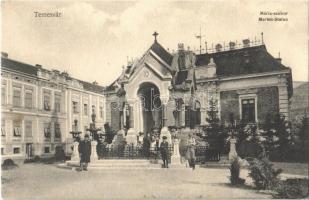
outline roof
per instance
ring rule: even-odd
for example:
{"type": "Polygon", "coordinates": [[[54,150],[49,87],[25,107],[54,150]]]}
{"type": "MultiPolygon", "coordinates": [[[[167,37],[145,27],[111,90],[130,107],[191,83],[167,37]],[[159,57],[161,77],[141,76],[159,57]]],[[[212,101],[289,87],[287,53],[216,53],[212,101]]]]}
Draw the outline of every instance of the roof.
{"type": "Polygon", "coordinates": [[[20,62],[7,58],[1,57],[1,67],[4,68],[11,70],[12,70],[34,76],[38,76],[37,75],[38,68],[34,66],[20,62]]]}
{"type": "Polygon", "coordinates": [[[88,91],[91,91],[97,93],[103,93],[103,92],[105,88],[102,86],[98,85],[83,81],[79,80],[83,85],[83,88],[88,91]]]}
{"type": "Polygon", "coordinates": [[[241,75],[246,74],[267,72],[283,70],[288,68],[283,65],[267,52],[265,45],[261,45],[259,46],[249,47],[245,48],[226,51],[211,53],[201,54],[196,56],[196,66],[205,66],[210,62],[210,58],[213,58],[215,63],[217,67],[217,76],[224,76],[241,75]]]}
{"type": "Polygon", "coordinates": [[[172,63],[173,57],[168,51],[166,51],[156,40],[150,48],[153,52],[154,52],[163,60],[169,65],[173,64],[172,63]]]}
{"type": "MultiPolygon", "coordinates": [[[[36,67],[32,65],[27,64],[17,61],[5,57],[1,57],[1,67],[4,68],[18,72],[21,72],[29,75],[36,76],[39,69],[36,67]]],[[[103,93],[104,89],[104,87],[84,81],[76,79],[74,79],[82,83],[83,87],[85,90],[94,92],[99,93],[103,93]]],[[[67,80],[71,80],[75,78],[70,77],[66,77],[67,80]]],[[[41,68],[43,69],[41,70],[47,70],[45,69],[41,68]]]]}

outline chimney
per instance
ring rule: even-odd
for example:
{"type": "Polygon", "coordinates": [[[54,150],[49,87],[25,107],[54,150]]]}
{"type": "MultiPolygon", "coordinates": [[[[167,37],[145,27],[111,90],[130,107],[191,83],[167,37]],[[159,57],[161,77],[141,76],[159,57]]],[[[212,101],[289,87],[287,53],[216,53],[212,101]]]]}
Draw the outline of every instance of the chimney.
{"type": "Polygon", "coordinates": [[[91,84],[96,85],[98,85],[98,83],[99,82],[95,81],[91,84]]]}
{"type": "Polygon", "coordinates": [[[4,52],[1,52],[1,56],[4,58],[8,58],[8,53],[4,52]]]}
{"type": "Polygon", "coordinates": [[[229,41],[229,44],[230,50],[234,50],[236,45],[236,43],[231,41],[230,43],[229,41]]]}
{"type": "Polygon", "coordinates": [[[246,47],[250,47],[250,40],[248,39],[244,39],[243,42],[243,47],[246,48],[246,47]]]}
{"type": "Polygon", "coordinates": [[[184,44],[183,43],[179,43],[178,46],[178,51],[184,51],[184,44]]]}
{"type": "Polygon", "coordinates": [[[222,51],[222,45],[220,44],[218,44],[215,46],[216,52],[218,52],[222,51]]]}
{"type": "Polygon", "coordinates": [[[36,64],[35,67],[39,68],[37,69],[42,69],[42,66],[40,64],[36,64]]]}
{"type": "Polygon", "coordinates": [[[276,61],[281,64],[282,63],[282,59],[279,57],[280,58],[275,58],[276,61]]]}

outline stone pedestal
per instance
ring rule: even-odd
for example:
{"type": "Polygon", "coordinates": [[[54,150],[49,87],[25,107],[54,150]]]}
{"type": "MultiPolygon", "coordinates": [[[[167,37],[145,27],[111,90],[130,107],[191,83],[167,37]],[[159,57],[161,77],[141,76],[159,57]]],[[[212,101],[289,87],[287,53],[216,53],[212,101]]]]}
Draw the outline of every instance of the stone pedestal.
{"type": "Polygon", "coordinates": [[[178,139],[174,139],[173,146],[173,153],[171,157],[171,165],[181,165],[181,158],[179,150],[179,141],[178,139]]]}
{"type": "Polygon", "coordinates": [[[228,158],[229,158],[229,161],[231,161],[236,158],[237,158],[236,145],[235,146],[236,142],[236,139],[230,139],[230,150],[228,158]]]}
{"type": "Polygon", "coordinates": [[[135,131],[131,129],[131,131],[129,130],[127,134],[126,139],[127,144],[132,145],[133,143],[133,146],[137,146],[137,135],[136,131],[135,131]]]}
{"type": "Polygon", "coordinates": [[[91,154],[90,161],[93,162],[97,161],[98,159],[97,150],[96,146],[97,148],[97,141],[91,141],[91,154]]]}
{"type": "Polygon", "coordinates": [[[75,161],[79,162],[80,159],[78,149],[79,144],[76,140],[73,144],[73,151],[71,157],[71,161],[75,161]]]}
{"type": "Polygon", "coordinates": [[[171,136],[170,132],[167,127],[163,127],[161,130],[160,139],[160,145],[163,140],[163,138],[162,140],[163,136],[166,136],[167,137],[167,141],[171,146],[172,143],[171,136]]]}

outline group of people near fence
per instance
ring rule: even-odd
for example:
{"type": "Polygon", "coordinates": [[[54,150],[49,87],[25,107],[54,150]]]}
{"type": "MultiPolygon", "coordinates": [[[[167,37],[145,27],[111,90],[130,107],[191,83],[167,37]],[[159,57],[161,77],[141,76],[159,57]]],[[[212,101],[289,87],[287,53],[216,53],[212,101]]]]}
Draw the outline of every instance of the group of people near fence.
{"type": "MultiPolygon", "coordinates": [[[[78,171],[83,171],[83,170],[87,171],[88,163],[90,162],[91,150],[91,145],[90,138],[88,134],[85,134],[84,139],[79,142],[78,151],[79,151],[80,161],[80,170],[78,171]]],[[[195,168],[195,150],[196,142],[194,138],[190,132],[186,144],[187,145],[186,158],[188,162],[190,167],[194,170],[195,168]]],[[[168,168],[168,160],[170,151],[169,146],[166,135],[161,138],[163,139],[161,143],[159,145],[159,140],[156,140],[156,145],[158,150],[160,151],[162,160],[163,162],[163,166],[164,168],[168,168]]]]}

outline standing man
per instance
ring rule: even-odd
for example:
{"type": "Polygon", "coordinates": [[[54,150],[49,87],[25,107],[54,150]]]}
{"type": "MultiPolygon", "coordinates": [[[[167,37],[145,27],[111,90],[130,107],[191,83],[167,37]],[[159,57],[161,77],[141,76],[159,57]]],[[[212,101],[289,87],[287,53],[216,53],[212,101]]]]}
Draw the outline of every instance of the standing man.
{"type": "Polygon", "coordinates": [[[162,137],[163,140],[160,145],[161,156],[163,161],[163,166],[164,168],[168,168],[168,156],[169,150],[168,146],[167,137],[165,136],[162,137]]]}
{"type": "Polygon", "coordinates": [[[195,167],[195,148],[196,142],[192,135],[192,133],[189,133],[189,136],[187,142],[187,157],[189,164],[190,168],[191,166],[194,171],[195,167]]]}
{"type": "Polygon", "coordinates": [[[90,139],[88,134],[86,133],[84,137],[84,141],[83,139],[79,144],[80,163],[80,168],[81,172],[83,170],[87,171],[88,163],[90,162],[91,148],[91,144],[90,139]]]}

